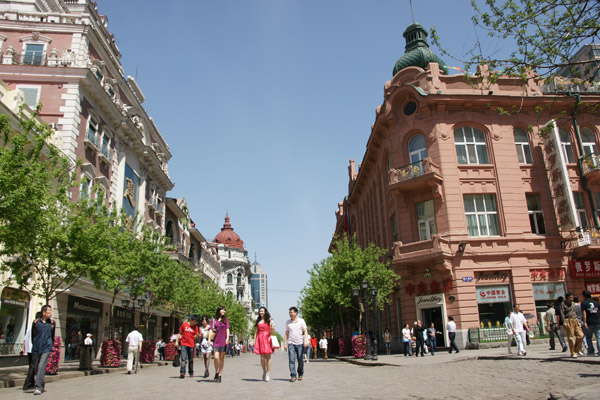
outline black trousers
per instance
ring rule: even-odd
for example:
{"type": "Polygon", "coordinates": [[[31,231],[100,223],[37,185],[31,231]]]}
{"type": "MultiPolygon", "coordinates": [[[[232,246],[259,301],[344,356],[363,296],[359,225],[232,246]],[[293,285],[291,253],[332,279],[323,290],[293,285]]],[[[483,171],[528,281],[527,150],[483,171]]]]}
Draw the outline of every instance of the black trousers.
{"type": "Polygon", "coordinates": [[[451,344],[450,342],[450,350],[449,352],[451,353],[453,348],[456,352],[459,352],[459,350],[457,346],[455,341],[456,333],[454,332],[450,332],[448,333],[451,344]]]}
{"type": "Polygon", "coordinates": [[[34,387],[35,365],[32,354],[28,352],[27,357],[28,355],[28,364],[29,364],[27,376],[24,383],[23,387],[24,391],[26,389],[32,388],[34,387]]]}

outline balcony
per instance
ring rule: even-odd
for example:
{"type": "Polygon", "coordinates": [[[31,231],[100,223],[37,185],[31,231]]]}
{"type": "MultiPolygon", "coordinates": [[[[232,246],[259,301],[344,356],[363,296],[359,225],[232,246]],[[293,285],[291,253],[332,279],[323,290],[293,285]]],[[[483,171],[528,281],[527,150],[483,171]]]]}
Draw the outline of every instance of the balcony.
{"type": "Polygon", "coordinates": [[[595,259],[600,258],[600,230],[597,228],[581,228],[570,232],[570,242],[574,258],[593,258],[595,259]]]}
{"type": "Polygon", "coordinates": [[[600,182],[600,153],[594,153],[586,155],[582,159],[582,164],[583,174],[587,180],[591,183],[600,182]]]}
{"type": "Polygon", "coordinates": [[[396,169],[391,169],[389,175],[389,190],[405,193],[432,190],[436,198],[442,198],[442,189],[443,177],[440,168],[432,162],[430,158],[426,158],[420,161],[412,163],[396,169]]]}
{"type": "Polygon", "coordinates": [[[92,150],[96,152],[98,151],[98,140],[95,132],[91,130],[87,130],[85,138],[84,141],[84,145],[92,150]]]}
{"type": "Polygon", "coordinates": [[[99,152],[98,157],[100,161],[106,163],[104,164],[110,165],[112,162],[112,153],[109,147],[109,146],[104,143],[103,143],[101,147],[101,151],[99,152]]]}

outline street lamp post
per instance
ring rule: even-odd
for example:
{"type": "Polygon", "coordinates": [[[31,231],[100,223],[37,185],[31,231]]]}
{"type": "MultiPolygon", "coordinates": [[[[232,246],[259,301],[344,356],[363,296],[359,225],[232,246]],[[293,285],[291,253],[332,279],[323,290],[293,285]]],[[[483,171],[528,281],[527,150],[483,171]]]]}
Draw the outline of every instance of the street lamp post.
{"type": "Polygon", "coordinates": [[[146,298],[139,298],[138,299],[136,295],[130,295],[131,301],[129,299],[125,299],[121,300],[123,307],[127,310],[131,310],[132,315],[131,318],[131,325],[132,331],[135,327],[135,319],[136,301],[137,299],[137,304],[139,309],[141,310],[143,306],[144,306],[146,302],[146,298]],[[130,308],[130,304],[131,302],[131,306],[130,308]]]}
{"type": "MultiPolygon", "coordinates": [[[[353,288],[353,296],[357,298],[358,301],[364,305],[365,314],[366,336],[366,353],[364,359],[367,360],[377,360],[377,347],[378,343],[376,335],[374,333],[374,340],[371,344],[371,338],[369,334],[369,323],[370,313],[369,300],[374,299],[375,303],[375,313],[377,313],[377,288],[374,286],[369,290],[367,280],[363,280],[360,287],[353,288]]],[[[377,331],[377,321],[375,321],[374,331],[377,331]]]]}
{"type": "Polygon", "coordinates": [[[372,360],[377,361],[378,359],[377,353],[378,349],[378,336],[379,332],[378,325],[378,317],[377,296],[378,290],[374,285],[371,289],[371,293],[374,301],[374,316],[375,314],[374,327],[373,345],[372,352],[372,360]]]}

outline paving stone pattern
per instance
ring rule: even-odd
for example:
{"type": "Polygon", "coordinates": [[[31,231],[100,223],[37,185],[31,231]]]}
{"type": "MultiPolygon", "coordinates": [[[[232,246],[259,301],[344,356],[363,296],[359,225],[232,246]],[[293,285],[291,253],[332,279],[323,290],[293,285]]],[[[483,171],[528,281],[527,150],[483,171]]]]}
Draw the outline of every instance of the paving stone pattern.
{"type": "MultiPolygon", "coordinates": [[[[137,399],[164,399],[193,397],[198,396],[223,399],[301,399],[305,400],[328,399],[492,399],[591,399],[600,398],[600,365],[581,362],[561,362],[556,360],[525,358],[490,359],[482,360],[465,351],[457,355],[441,354],[419,358],[398,356],[380,356],[381,366],[363,366],[335,360],[311,362],[305,365],[304,380],[290,383],[287,356],[283,351],[274,355],[270,382],[261,381],[262,372],[258,356],[247,353],[240,356],[226,359],[222,383],[218,384],[209,379],[198,378],[203,372],[200,360],[196,360],[196,378],[179,379],[179,369],[169,365],[143,369],[140,373],[129,375],[122,371],[106,374],[59,380],[47,384],[47,391],[39,399],[83,399],[87,400],[120,398],[137,399]]],[[[31,399],[34,394],[15,388],[0,389],[0,399],[31,399]]]]}

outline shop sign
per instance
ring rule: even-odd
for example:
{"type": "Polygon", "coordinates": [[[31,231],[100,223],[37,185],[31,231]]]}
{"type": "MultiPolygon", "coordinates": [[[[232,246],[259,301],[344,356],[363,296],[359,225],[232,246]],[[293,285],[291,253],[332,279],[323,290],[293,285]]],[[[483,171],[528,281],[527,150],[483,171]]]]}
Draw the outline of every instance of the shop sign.
{"type": "Polygon", "coordinates": [[[572,278],[581,278],[600,277],[600,260],[570,260],[569,265],[570,273],[572,278]]]}
{"type": "MultiPolygon", "coordinates": [[[[437,293],[441,291],[446,293],[452,291],[454,288],[454,284],[451,278],[446,278],[441,282],[435,281],[437,280],[432,280],[429,285],[429,293],[437,293]]],[[[415,285],[412,283],[408,283],[405,288],[406,292],[411,296],[416,293],[418,295],[424,295],[428,293],[428,285],[422,281],[415,285]]]]}
{"type": "Polygon", "coordinates": [[[431,294],[433,295],[421,296],[415,297],[416,305],[418,306],[439,305],[443,303],[443,294],[431,294]]]}
{"type": "Polygon", "coordinates": [[[510,302],[510,293],[509,286],[485,286],[476,288],[477,298],[477,303],[495,303],[510,302]]]}
{"type": "Polygon", "coordinates": [[[564,280],[566,274],[564,269],[560,268],[561,269],[534,269],[530,270],[530,276],[532,280],[547,280],[552,278],[556,278],[564,280]]]}
{"type": "Polygon", "coordinates": [[[586,289],[592,293],[593,294],[600,294],[600,283],[586,283],[586,289]]]}
{"type": "Polygon", "coordinates": [[[499,272],[495,271],[497,272],[484,273],[486,272],[480,272],[477,277],[477,282],[482,281],[505,281],[509,276],[508,272],[499,272]]]}
{"type": "Polygon", "coordinates": [[[121,307],[115,306],[114,309],[114,318],[117,319],[122,320],[129,321],[132,319],[132,315],[131,311],[121,307]]]}
{"type": "Polygon", "coordinates": [[[5,287],[2,292],[2,304],[5,304],[9,306],[15,306],[19,307],[28,308],[29,304],[29,297],[28,293],[22,290],[5,287]]]}
{"type": "Polygon", "coordinates": [[[554,300],[561,296],[565,297],[565,290],[563,282],[550,282],[546,283],[539,283],[533,284],[533,288],[534,300],[554,300]]]}
{"type": "Polygon", "coordinates": [[[471,282],[473,281],[473,277],[469,276],[465,276],[467,277],[463,277],[462,280],[464,282],[471,282]]]}
{"type": "Polygon", "coordinates": [[[67,310],[68,314],[73,314],[90,316],[101,317],[102,313],[102,303],[97,302],[90,300],[72,296],[68,296],[68,306],[67,310]]]}

